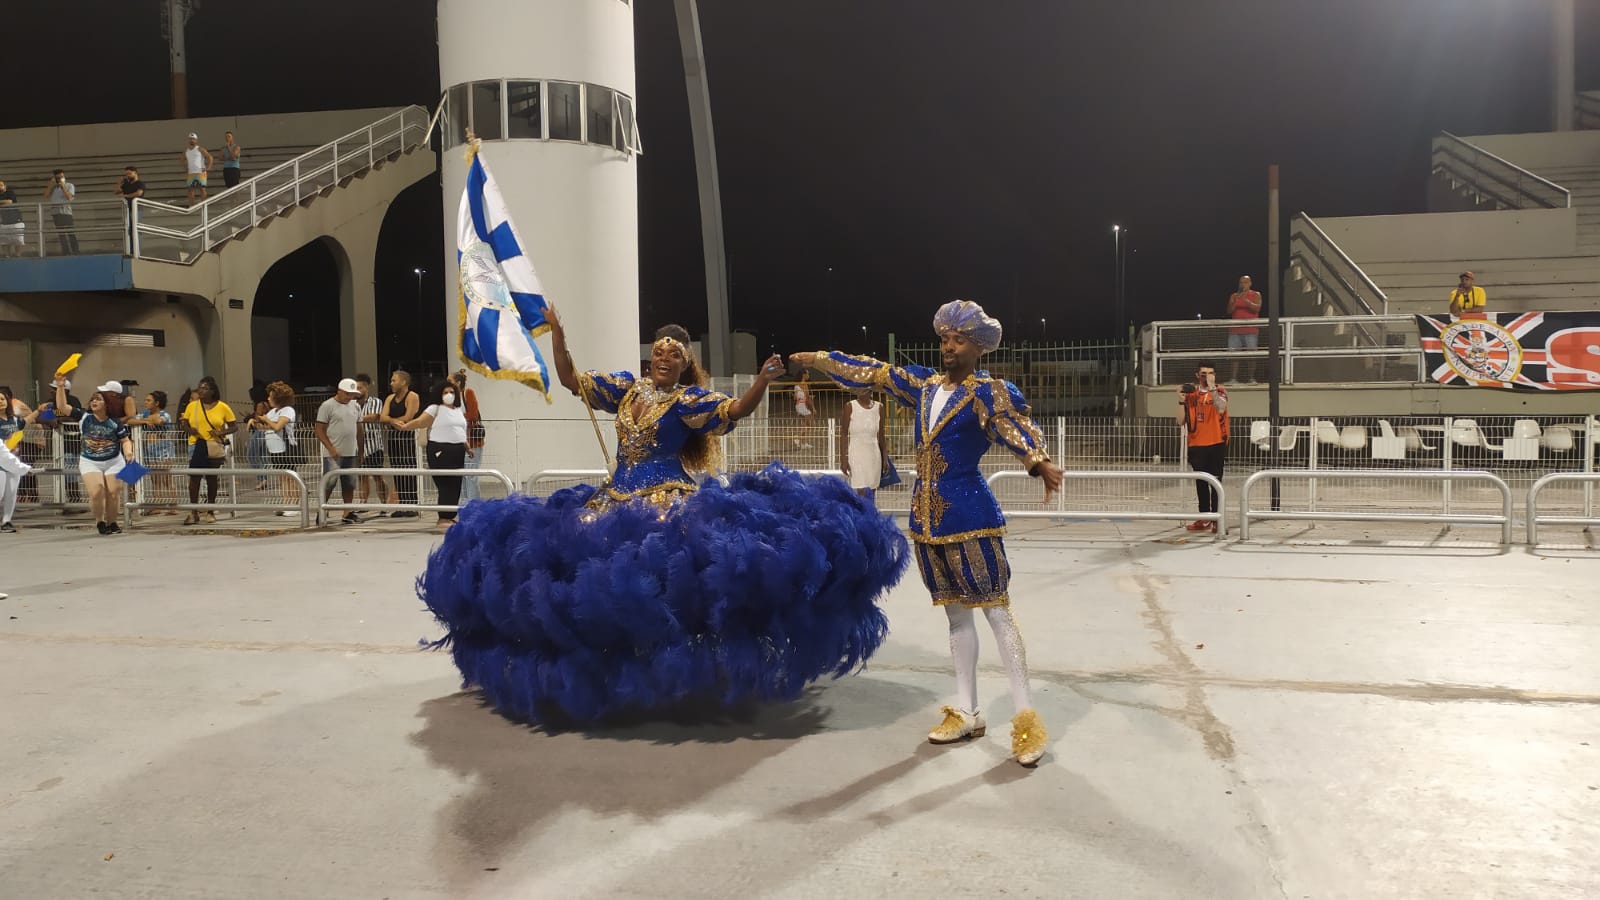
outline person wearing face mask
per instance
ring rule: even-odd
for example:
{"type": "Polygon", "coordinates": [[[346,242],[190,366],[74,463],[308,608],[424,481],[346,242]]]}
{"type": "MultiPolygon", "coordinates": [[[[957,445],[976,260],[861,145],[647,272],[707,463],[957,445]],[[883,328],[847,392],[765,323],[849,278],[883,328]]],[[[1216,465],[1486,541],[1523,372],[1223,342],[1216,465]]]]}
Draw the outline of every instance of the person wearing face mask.
{"type": "MultiPolygon", "coordinates": [[[[447,380],[434,385],[430,392],[430,402],[414,420],[395,426],[401,430],[412,431],[427,429],[426,459],[428,468],[435,470],[460,470],[464,467],[467,450],[468,428],[465,412],[461,405],[456,383],[447,380]]],[[[462,477],[433,475],[440,506],[456,506],[460,501],[462,477]]],[[[453,525],[457,517],[456,511],[442,509],[438,514],[438,526],[442,529],[453,525]]]]}
{"type": "MultiPolygon", "coordinates": [[[[906,542],[893,522],[835,477],[807,477],[775,463],[761,472],[716,478],[718,438],[759,408],[771,382],[786,370],[780,356],[770,357],[740,398],[708,389],[684,328],[660,328],[645,372],[580,370],[573,365],[560,319],[548,312],[558,382],[592,410],[616,414],[616,469],[600,485],[579,485],[543,498],[520,495],[470,502],[429,559],[418,593],[449,632],[444,639],[467,683],[481,687],[491,704],[512,717],[543,722],[553,715],[585,723],[622,711],[657,708],[693,700],[733,706],[748,701],[792,701],[817,677],[849,673],[869,657],[887,635],[887,620],[876,599],[901,576],[909,560],[906,542]]],[[[451,417],[452,440],[463,440],[464,418],[451,417]]],[[[573,416],[587,417],[580,404],[568,402],[573,416]]]]}

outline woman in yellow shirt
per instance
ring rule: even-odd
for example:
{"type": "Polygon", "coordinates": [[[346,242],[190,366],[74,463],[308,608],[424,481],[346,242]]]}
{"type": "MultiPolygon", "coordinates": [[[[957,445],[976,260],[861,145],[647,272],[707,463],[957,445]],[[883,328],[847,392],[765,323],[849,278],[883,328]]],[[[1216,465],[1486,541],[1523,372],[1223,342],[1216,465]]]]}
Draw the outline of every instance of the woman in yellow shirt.
{"type": "MultiPolygon", "coordinates": [[[[239,423],[233,410],[221,400],[217,383],[209,374],[200,380],[195,397],[184,410],[180,425],[187,435],[191,449],[190,468],[201,469],[219,469],[227,459],[228,437],[238,429],[239,423]],[[221,454],[213,456],[215,451],[214,442],[221,442],[221,454]]],[[[215,504],[219,486],[219,478],[214,475],[204,476],[208,504],[215,504]]],[[[192,474],[189,479],[189,501],[191,505],[199,504],[199,492],[202,476],[192,474]]],[[[183,524],[192,525],[201,522],[199,510],[191,510],[183,524]]],[[[206,510],[204,515],[207,522],[215,522],[214,510],[206,510]]]]}

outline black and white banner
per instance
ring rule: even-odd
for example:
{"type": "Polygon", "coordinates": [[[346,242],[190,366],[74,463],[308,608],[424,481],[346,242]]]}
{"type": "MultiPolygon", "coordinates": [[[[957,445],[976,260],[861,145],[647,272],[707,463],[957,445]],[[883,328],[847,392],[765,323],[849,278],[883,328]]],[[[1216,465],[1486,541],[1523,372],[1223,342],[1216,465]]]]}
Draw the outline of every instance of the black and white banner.
{"type": "Polygon", "coordinates": [[[1600,312],[1494,313],[1483,319],[1417,316],[1420,339],[1430,377],[1438,383],[1519,390],[1544,391],[1600,389],[1600,312]]]}

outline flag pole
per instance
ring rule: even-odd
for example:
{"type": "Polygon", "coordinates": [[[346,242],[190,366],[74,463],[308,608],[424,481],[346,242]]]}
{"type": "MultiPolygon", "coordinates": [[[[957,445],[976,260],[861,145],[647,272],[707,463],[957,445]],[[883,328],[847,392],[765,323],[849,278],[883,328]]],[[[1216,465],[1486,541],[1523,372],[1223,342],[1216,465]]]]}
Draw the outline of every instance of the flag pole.
{"type": "MultiPolygon", "coordinates": [[[[580,380],[578,393],[584,404],[605,461],[608,474],[614,474],[615,468],[589,397],[588,392],[583,389],[582,383],[580,380]]],[[[563,350],[568,368],[576,373],[577,369],[573,361],[570,351],[563,341],[563,350]]]]}

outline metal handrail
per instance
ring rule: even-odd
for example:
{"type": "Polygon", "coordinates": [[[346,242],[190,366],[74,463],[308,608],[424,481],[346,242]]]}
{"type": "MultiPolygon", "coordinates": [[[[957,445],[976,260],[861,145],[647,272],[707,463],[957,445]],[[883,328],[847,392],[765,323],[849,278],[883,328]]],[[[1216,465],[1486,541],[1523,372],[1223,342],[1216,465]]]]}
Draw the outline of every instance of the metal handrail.
{"type": "Polygon", "coordinates": [[[179,476],[229,477],[236,481],[238,477],[258,477],[282,476],[289,479],[298,487],[300,500],[296,503],[241,503],[236,501],[207,503],[165,503],[133,500],[123,503],[124,524],[132,528],[132,513],[134,509],[152,508],[209,511],[218,509],[237,510],[265,510],[278,511],[298,509],[301,515],[301,528],[309,527],[310,521],[310,497],[304,479],[292,469],[218,467],[214,468],[173,467],[151,470],[163,475],[179,476]]]}
{"type": "MultiPolygon", "coordinates": [[[[1387,313],[1388,297],[1372,280],[1320,227],[1309,215],[1302,211],[1297,216],[1295,224],[1304,223],[1314,234],[1317,240],[1332,251],[1340,262],[1347,267],[1382,305],[1383,313],[1387,313]]],[[[1355,302],[1369,315],[1379,314],[1362,297],[1359,289],[1345,282],[1341,277],[1339,286],[1347,290],[1355,302]]],[[[1295,255],[1294,244],[1298,240],[1308,244],[1313,243],[1291,226],[1291,262],[1295,255]]],[[[1329,264],[1320,247],[1312,246],[1308,249],[1320,263],[1329,264]]]]}
{"type": "MultiPolygon", "coordinates": [[[[128,244],[127,203],[119,199],[83,199],[80,193],[76,198],[63,204],[56,201],[43,200],[25,203],[17,202],[3,208],[18,214],[24,227],[19,234],[28,250],[25,256],[43,258],[62,254],[47,252],[52,243],[51,238],[58,238],[62,235],[74,235],[82,239],[113,234],[117,234],[122,253],[126,253],[128,244]],[[68,206],[75,223],[66,229],[55,226],[51,208],[60,205],[68,206]],[[93,215],[97,211],[110,209],[114,206],[119,207],[115,222],[106,222],[109,217],[93,215]],[[31,247],[27,244],[29,237],[38,238],[31,247]],[[88,220],[79,223],[80,218],[88,220]]],[[[94,250],[90,249],[84,254],[94,254],[94,250]]]]}
{"type": "MultiPolygon", "coordinates": [[[[1295,360],[1375,357],[1392,360],[1407,356],[1416,363],[1420,383],[1425,358],[1420,346],[1390,344],[1379,340],[1374,328],[1385,329],[1390,336],[1401,331],[1415,336],[1415,317],[1398,315],[1286,317],[1278,321],[1283,333],[1282,353],[1285,383],[1291,382],[1295,360]],[[1301,346],[1295,332],[1301,324],[1318,329],[1349,326],[1361,337],[1357,344],[1345,346],[1301,346]]],[[[1164,349],[1170,343],[1182,343],[1170,337],[1172,333],[1197,332],[1219,335],[1227,329],[1240,324],[1269,327],[1266,319],[1242,320],[1172,320],[1151,322],[1147,326],[1149,338],[1145,340],[1146,364],[1141,384],[1164,384],[1164,365],[1171,360],[1212,360],[1222,351],[1220,346],[1206,346],[1187,349],[1164,349]]],[[[1226,350],[1227,359],[1262,359],[1270,355],[1269,350],[1259,347],[1255,350],[1226,350]]]]}
{"type": "MultiPolygon", "coordinates": [[[[198,217],[198,223],[186,231],[138,222],[134,230],[132,256],[191,265],[200,254],[235,236],[245,225],[218,236],[211,233],[213,222],[227,222],[249,210],[249,228],[304,199],[301,188],[314,183],[321,176],[331,174],[333,183],[376,165],[376,145],[400,137],[399,150],[403,152],[421,146],[429,115],[425,108],[413,104],[280,164],[213,195],[194,207],[183,207],[143,198],[135,199],[135,222],[147,211],[176,216],[198,217]],[[198,251],[170,258],[145,253],[141,238],[145,234],[182,240],[201,240],[198,251]],[[292,199],[262,216],[261,202],[271,201],[290,195],[292,199]],[[341,152],[340,144],[359,139],[360,143],[341,152]],[[292,178],[274,185],[274,178],[288,173],[292,178]],[[415,131],[417,138],[407,143],[406,134],[415,131]],[[326,163],[319,160],[321,156],[332,156],[326,163]],[[392,125],[391,130],[378,131],[392,125]]],[[[315,193],[329,186],[317,183],[315,193]]]]}
{"type": "MultiPolygon", "coordinates": [[[[436,477],[497,478],[504,486],[508,495],[515,493],[516,487],[513,481],[500,470],[483,468],[439,469],[415,467],[364,467],[331,469],[321,476],[319,498],[330,494],[335,481],[343,477],[385,476],[419,477],[425,474],[436,477]]],[[[364,510],[458,512],[462,505],[350,502],[323,500],[320,506],[321,513],[331,512],[364,510]]]]}
{"type": "MultiPolygon", "coordinates": [[[[1522,195],[1525,199],[1533,201],[1541,208],[1571,208],[1571,194],[1569,190],[1462,138],[1446,131],[1436,138],[1433,153],[1435,157],[1442,153],[1447,157],[1458,159],[1472,169],[1469,173],[1450,169],[1476,188],[1482,191],[1484,187],[1470,177],[1474,174],[1482,174],[1522,195]],[[1549,188],[1558,195],[1558,202],[1553,204],[1523,188],[1521,182],[1525,178],[1549,188]],[[1478,163],[1476,157],[1486,158],[1494,162],[1504,171],[1509,171],[1517,180],[1513,182],[1478,163]],[[1461,153],[1448,150],[1449,141],[1466,148],[1473,158],[1464,158],[1461,153]]],[[[1519,208],[1528,208],[1510,202],[1501,200],[1519,208]]],[[[1436,167],[1448,168],[1436,162],[1436,167]]]]}
{"type": "Polygon", "coordinates": [[[1536,481],[1529,489],[1525,502],[1527,542],[1530,546],[1538,546],[1538,530],[1541,525],[1582,525],[1590,527],[1600,526],[1600,516],[1591,515],[1579,516],[1540,516],[1538,509],[1538,496],[1544,489],[1555,483],[1570,482],[1584,483],[1589,485],[1600,484],[1600,472],[1564,472],[1547,474],[1536,481]]]}
{"type": "MultiPolygon", "coordinates": [[[[1218,495],[1217,511],[1210,513],[1196,513],[1185,511],[1097,511],[1069,510],[1065,508],[1066,491],[1057,491],[1057,510],[1005,510],[1005,518],[1039,518],[1089,520],[1101,520],[1109,518],[1141,520],[1195,520],[1215,522],[1218,526],[1215,533],[1219,541],[1226,535],[1227,527],[1223,519],[1226,508],[1226,494],[1222,482],[1210,473],[1198,471],[1096,470],[1062,470],[1062,480],[1155,480],[1205,482],[1214,488],[1218,495]]],[[[996,482],[1009,479],[1030,479],[1035,477],[1023,471],[1000,471],[988,477],[987,482],[992,490],[996,482]]]]}
{"type": "Polygon", "coordinates": [[[1241,488],[1239,503],[1241,541],[1248,541],[1252,520],[1427,522],[1471,524],[1496,524],[1502,527],[1502,545],[1513,543],[1513,499],[1509,485],[1493,473],[1481,470],[1387,470],[1365,469],[1268,469],[1257,471],[1248,477],[1241,488]],[[1297,511],[1251,509],[1250,504],[1251,487],[1263,479],[1330,480],[1350,478],[1373,480],[1487,481],[1501,493],[1503,512],[1497,515],[1441,512],[1437,513],[1297,511]]]}

